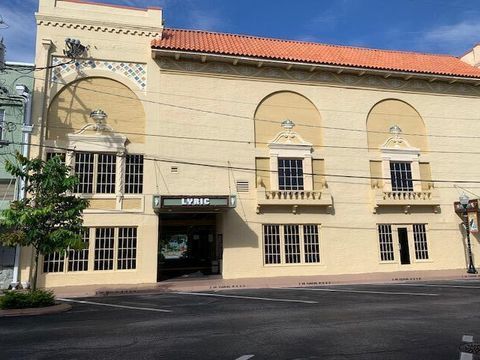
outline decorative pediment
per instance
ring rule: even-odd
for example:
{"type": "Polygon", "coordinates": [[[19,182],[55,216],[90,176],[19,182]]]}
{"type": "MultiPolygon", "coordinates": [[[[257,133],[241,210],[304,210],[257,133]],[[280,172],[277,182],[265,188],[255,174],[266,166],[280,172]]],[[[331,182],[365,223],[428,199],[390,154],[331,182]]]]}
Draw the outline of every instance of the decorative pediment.
{"type": "Polygon", "coordinates": [[[402,131],[398,125],[395,125],[390,128],[390,133],[392,136],[387,139],[381,146],[380,148],[382,152],[392,152],[392,151],[396,152],[413,153],[418,154],[420,153],[420,149],[413,147],[409,143],[405,138],[401,136],[402,131]]]}
{"type": "Polygon", "coordinates": [[[272,149],[277,148],[294,147],[298,148],[299,147],[303,148],[307,147],[310,148],[314,145],[306,141],[296,132],[292,129],[295,125],[295,124],[292,120],[288,119],[280,123],[284,130],[278,133],[275,138],[268,143],[268,147],[272,149]]]}

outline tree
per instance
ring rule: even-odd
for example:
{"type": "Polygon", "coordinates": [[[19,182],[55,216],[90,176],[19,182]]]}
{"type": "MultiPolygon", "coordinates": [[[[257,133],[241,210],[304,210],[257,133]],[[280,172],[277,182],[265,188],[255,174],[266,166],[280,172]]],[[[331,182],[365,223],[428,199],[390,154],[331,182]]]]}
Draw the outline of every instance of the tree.
{"type": "Polygon", "coordinates": [[[60,157],[56,156],[46,162],[40,159],[28,159],[17,152],[14,161],[5,161],[5,168],[9,173],[23,180],[25,185],[26,194],[25,198],[12,202],[9,208],[3,211],[3,217],[0,221],[2,228],[0,235],[0,243],[9,246],[32,246],[34,251],[34,273],[31,280],[33,291],[37,286],[38,264],[39,255],[46,255],[55,252],[64,252],[68,249],[78,250],[83,248],[81,233],[83,224],[82,211],[88,207],[88,201],[72,194],[78,182],[78,178],[70,173],[71,169],[62,162],[60,157]]]}

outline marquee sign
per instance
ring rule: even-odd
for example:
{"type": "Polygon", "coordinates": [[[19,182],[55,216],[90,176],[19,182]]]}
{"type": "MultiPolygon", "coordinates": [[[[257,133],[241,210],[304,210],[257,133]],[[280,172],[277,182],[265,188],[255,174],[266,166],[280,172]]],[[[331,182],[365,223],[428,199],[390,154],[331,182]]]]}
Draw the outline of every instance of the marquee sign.
{"type": "Polygon", "coordinates": [[[153,209],[169,209],[173,208],[178,209],[180,208],[204,210],[222,208],[232,208],[236,207],[236,196],[198,196],[194,195],[176,196],[165,196],[155,195],[153,198],[153,209]]]}

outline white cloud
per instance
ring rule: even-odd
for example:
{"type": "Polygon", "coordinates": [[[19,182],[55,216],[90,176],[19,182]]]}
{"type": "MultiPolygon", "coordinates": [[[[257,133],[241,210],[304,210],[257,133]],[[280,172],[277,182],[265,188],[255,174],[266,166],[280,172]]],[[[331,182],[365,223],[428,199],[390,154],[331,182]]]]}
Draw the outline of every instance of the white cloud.
{"type": "Polygon", "coordinates": [[[425,32],[419,39],[419,45],[426,48],[427,50],[446,51],[452,53],[458,54],[462,53],[471,47],[476,43],[480,41],[480,23],[475,21],[465,20],[456,24],[448,25],[442,25],[425,32]]]}

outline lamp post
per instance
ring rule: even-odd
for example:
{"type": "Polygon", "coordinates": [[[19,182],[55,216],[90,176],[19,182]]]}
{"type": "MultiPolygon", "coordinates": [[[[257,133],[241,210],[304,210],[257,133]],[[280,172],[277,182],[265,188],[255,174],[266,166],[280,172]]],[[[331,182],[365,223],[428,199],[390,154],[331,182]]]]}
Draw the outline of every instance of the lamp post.
{"type": "Polygon", "coordinates": [[[464,211],[464,215],[463,213],[464,219],[466,232],[467,242],[468,258],[469,262],[468,266],[467,273],[472,274],[476,274],[477,272],[473,263],[472,252],[471,247],[470,236],[470,232],[468,216],[467,208],[469,203],[469,197],[464,193],[459,197],[459,201],[464,211]]]}

